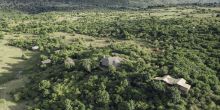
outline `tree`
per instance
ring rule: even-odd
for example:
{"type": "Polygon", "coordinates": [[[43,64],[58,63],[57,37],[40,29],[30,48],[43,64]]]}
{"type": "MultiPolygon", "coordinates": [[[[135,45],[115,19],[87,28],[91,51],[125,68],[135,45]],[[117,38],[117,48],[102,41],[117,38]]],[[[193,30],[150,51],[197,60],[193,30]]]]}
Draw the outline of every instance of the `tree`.
{"type": "Polygon", "coordinates": [[[91,72],[91,67],[92,63],[90,59],[84,59],[80,62],[82,62],[82,66],[84,69],[85,70],[89,72],[91,72]]]}
{"type": "Polygon", "coordinates": [[[116,67],[112,65],[109,65],[108,68],[109,73],[114,74],[116,71],[116,67]]]}
{"type": "Polygon", "coordinates": [[[135,104],[133,100],[129,100],[131,101],[125,101],[121,102],[118,106],[118,110],[135,110],[135,104]]]}
{"type": "Polygon", "coordinates": [[[42,96],[45,97],[50,94],[50,93],[49,89],[51,85],[50,81],[46,80],[42,80],[39,85],[39,89],[42,93],[42,96]]]}
{"type": "Polygon", "coordinates": [[[66,60],[65,58],[64,64],[67,69],[73,68],[75,65],[75,63],[73,59],[69,58],[67,58],[66,60]]]}
{"type": "Polygon", "coordinates": [[[173,103],[179,103],[181,101],[181,97],[180,92],[177,88],[172,87],[170,90],[171,96],[170,98],[172,99],[173,103]]]}
{"type": "Polygon", "coordinates": [[[74,100],[72,104],[73,110],[85,110],[85,106],[82,102],[78,100],[74,100]]]}
{"type": "Polygon", "coordinates": [[[63,96],[65,91],[64,88],[65,88],[64,85],[63,85],[59,83],[59,84],[53,86],[52,88],[54,93],[55,93],[59,96],[63,96]]]}
{"type": "Polygon", "coordinates": [[[39,85],[39,90],[47,89],[50,88],[51,84],[50,81],[46,80],[42,80],[39,85]]]}
{"type": "Polygon", "coordinates": [[[135,109],[141,110],[145,110],[149,109],[149,105],[145,102],[138,101],[135,105],[137,107],[135,109]]]}
{"type": "Polygon", "coordinates": [[[72,102],[73,103],[70,99],[66,99],[64,102],[65,108],[65,110],[74,110],[72,106],[72,102]]]}
{"type": "Polygon", "coordinates": [[[101,105],[105,104],[103,105],[105,105],[109,104],[110,100],[110,98],[109,93],[105,90],[99,90],[98,92],[97,90],[96,97],[96,103],[100,104],[101,105]]]}

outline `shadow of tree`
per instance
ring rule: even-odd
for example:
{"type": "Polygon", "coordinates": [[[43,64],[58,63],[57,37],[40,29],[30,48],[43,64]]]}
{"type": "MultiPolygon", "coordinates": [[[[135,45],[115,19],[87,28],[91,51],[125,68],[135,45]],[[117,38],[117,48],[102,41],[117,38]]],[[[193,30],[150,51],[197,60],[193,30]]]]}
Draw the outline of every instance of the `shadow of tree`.
{"type": "MultiPolygon", "coordinates": [[[[1,73],[0,80],[0,88],[2,88],[0,91],[0,99],[4,101],[3,106],[5,102],[5,108],[4,108],[0,106],[0,110],[22,110],[26,109],[24,107],[25,103],[21,102],[22,103],[17,103],[14,101],[11,93],[15,91],[15,90],[24,86],[25,82],[29,81],[27,80],[28,75],[30,75],[32,70],[36,67],[36,63],[39,59],[39,53],[35,52],[36,53],[31,52],[28,56],[29,57],[28,60],[21,60],[21,58],[19,57],[9,57],[12,59],[19,59],[19,62],[14,64],[10,63],[5,64],[8,66],[4,67],[1,68],[8,71],[5,73],[1,73]],[[7,104],[8,103],[10,104],[7,104]]],[[[1,106],[1,102],[0,104],[1,106]]]]}
{"type": "Polygon", "coordinates": [[[22,72],[22,74],[26,74],[29,70],[36,66],[37,65],[34,65],[38,59],[39,58],[39,54],[37,53],[33,53],[28,56],[31,57],[27,60],[22,60],[22,58],[20,57],[9,57],[13,59],[17,59],[21,60],[21,61],[15,64],[11,63],[6,63],[7,65],[7,67],[2,67],[2,69],[9,71],[5,73],[0,73],[3,75],[1,76],[0,77],[0,84],[2,84],[11,80],[16,79],[16,75],[20,72],[22,72]]]}

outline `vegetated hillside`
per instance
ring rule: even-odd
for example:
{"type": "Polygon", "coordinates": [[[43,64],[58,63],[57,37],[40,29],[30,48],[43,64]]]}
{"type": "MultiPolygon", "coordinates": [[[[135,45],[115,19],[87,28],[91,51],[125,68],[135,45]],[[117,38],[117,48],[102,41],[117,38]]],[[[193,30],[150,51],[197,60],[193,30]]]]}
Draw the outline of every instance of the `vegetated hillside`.
{"type": "MultiPolygon", "coordinates": [[[[5,17],[0,29],[4,29],[11,33],[23,33],[34,34],[34,37],[22,38],[18,38],[15,40],[11,40],[10,45],[28,49],[35,45],[40,46],[39,52],[39,62],[35,62],[39,65],[30,80],[31,80],[25,87],[18,90],[14,96],[16,101],[23,100],[33,100],[31,109],[60,110],[130,110],[174,109],[178,110],[191,109],[195,109],[216,110],[220,109],[220,83],[219,78],[220,64],[219,60],[220,52],[220,19],[216,17],[202,17],[207,13],[211,13],[212,10],[205,9],[201,10],[197,8],[195,12],[201,17],[190,17],[196,13],[190,11],[188,15],[175,16],[171,18],[163,19],[157,17],[153,17],[153,12],[150,17],[147,11],[140,12],[136,11],[126,12],[116,11],[115,13],[110,11],[104,12],[92,12],[60,13],[55,12],[32,15],[16,15],[20,17],[5,17]],[[106,45],[102,47],[96,47],[93,45],[85,45],[92,39],[87,40],[83,39],[68,39],[69,44],[65,43],[66,37],[64,36],[58,37],[50,36],[49,33],[60,32],[72,34],[76,33],[88,35],[95,37],[94,41],[99,38],[112,38],[105,41],[111,45],[106,45]],[[157,81],[152,78],[159,76],[163,76],[168,74],[176,78],[184,78],[192,87],[188,93],[182,93],[177,86],[171,86],[161,81],[157,81]],[[117,69],[113,66],[106,67],[100,66],[100,60],[105,56],[117,56],[125,59],[117,69]],[[12,19],[17,22],[17,25],[4,25],[12,19]],[[43,64],[40,61],[51,60],[51,63],[43,64]],[[130,43],[129,40],[130,40],[136,43],[130,43]]],[[[181,8],[182,12],[186,12],[181,8]]]]}
{"type": "Polygon", "coordinates": [[[130,6],[143,7],[151,6],[164,5],[168,5],[183,4],[191,4],[195,3],[199,4],[210,3],[219,3],[220,1],[220,0],[130,0],[129,2],[130,6]]]}
{"type": "Polygon", "coordinates": [[[105,6],[117,6],[126,7],[135,6],[144,7],[158,5],[178,4],[182,4],[199,3],[219,3],[220,1],[220,0],[0,0],[0,3],[3,4],[9,4],[16,5],[23,4],[25,5],[35,3],[39,4],[56,3],[79,5],[80,4],[88,5],[105,6]]]}
{"type": "Polygon", "coordinates": [[[220,1],[220,0],[0,0],[0,8],[14,9],[18,9],[20,10],[29,12],[34,13],[44,12],[51,11],[58,11],[66,10],[64,11],[80,9],[99,8],[111,8],[115,9],[122,8],[145,8],[157,6],[167,6],[181,4],[193,4],[193,3],[197,5],[199,4],[203,4],[210,3],[207,5],[215,6],[217,2],[218,4],[220,1]]]}
{"type": "Polygon", "coordinates": [[[174,4],[191,3],[210,3],[219,2],[219,0],[2,0],[0,1],[11,2],[25,3],[36,2],[56,2],[69,3],[73,2],[71,3],[93,3],[108,4],[123,3],[135,1],[138,2],[145,2],[151,4],[174,4]]]}

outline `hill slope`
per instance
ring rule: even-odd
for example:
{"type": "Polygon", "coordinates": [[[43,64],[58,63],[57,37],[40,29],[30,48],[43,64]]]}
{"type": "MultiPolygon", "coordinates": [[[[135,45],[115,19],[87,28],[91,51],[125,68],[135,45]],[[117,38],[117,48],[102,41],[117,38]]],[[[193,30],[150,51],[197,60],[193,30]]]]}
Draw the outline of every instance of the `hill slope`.
{"type": "Polygon", "coordinates": [[[25,4],[37,3],[41,4],[54,3],[74,4],[94,5],[99,6],[133,6],[147,6],[158,5],[175,4],[198,3],[220,3],[220,0],[0,0],[0,5],[5,4],[18,5],[22,3],[25,4]]]}
{"type": "Polygon", "coordinates": [[[32,13],[37,13],[51,11],[59,11],[66,10],[64,11],[79,9],[99,8],[101,7],[102,8],[122,8],[120,7],[127,8],[145,8],[153,6],[169,5],[184,4],[199,4],[212,3],[210,4],[216,3],[220,3],[220,0],[0,0],[0,8],[14,9],[18,9],[24,11],[32,13]]]}

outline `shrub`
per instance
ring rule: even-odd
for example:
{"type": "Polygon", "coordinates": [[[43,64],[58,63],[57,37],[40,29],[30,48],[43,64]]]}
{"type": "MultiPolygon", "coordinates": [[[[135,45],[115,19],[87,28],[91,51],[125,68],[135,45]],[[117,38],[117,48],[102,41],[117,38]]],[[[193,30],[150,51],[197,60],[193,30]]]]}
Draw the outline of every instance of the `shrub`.
{"type": "Polygon", "coordinates": [[[67,58],[64,62],[65,67],[68,69],[70,69],[74,67],[75,65],[75,63],[73,59],[69,58],[67,58]]]}
{"type": "Polygon", "coordinates": [[[21,57],[23,60],[27,60],[28,58],[28,56],[24,53],[23,52],[21,57]]]}
{"type": "Polygon", "coordinates": [[[19,92],[15,94],[14,93],[13,97],[16,102],[21,100],[21,93],[19,92]]]}
{"type": "Polygon", "coordinates": [[[92,63],[90,59],[84,59],[81,61],[83,69],[86,71],[91,72],[92,66],[91,68],[92,64],[91,66],[92,63]]]}

